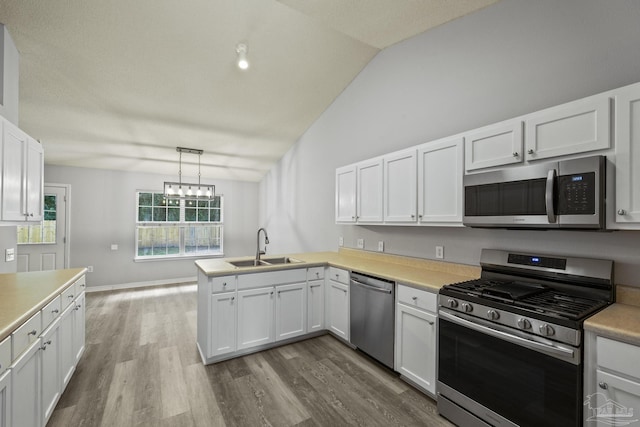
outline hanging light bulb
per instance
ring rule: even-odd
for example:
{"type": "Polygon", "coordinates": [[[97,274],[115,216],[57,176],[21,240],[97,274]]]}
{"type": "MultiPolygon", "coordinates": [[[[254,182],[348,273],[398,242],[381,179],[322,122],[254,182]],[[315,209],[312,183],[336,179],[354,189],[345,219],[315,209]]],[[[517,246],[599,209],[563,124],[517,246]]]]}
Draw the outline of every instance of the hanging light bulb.
{"type": "Polygon", "coordinates": [[[248,49],[246,44],[239,43],[236,48],[237,56],[237,65],[241,70],[245,70],[249,68],[249,62],[247,57],[247,53],[248,49]]]}

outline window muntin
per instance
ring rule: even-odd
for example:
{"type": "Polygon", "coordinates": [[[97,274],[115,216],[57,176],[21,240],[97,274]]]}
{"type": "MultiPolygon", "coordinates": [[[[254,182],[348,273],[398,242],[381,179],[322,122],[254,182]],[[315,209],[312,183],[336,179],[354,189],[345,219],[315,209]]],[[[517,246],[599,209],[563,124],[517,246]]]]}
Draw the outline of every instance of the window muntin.
{"type": "Polygon", "coordinates": [[[136,227],[136,259],[148,259],[164,257],[182,257],[186,256],[223,255],[223,235],[222,196],[215,196],[212,200],[182,199],[166,198],[163,193],[155,192],[140,192],[136,193],[137,222],[136,227]]]}

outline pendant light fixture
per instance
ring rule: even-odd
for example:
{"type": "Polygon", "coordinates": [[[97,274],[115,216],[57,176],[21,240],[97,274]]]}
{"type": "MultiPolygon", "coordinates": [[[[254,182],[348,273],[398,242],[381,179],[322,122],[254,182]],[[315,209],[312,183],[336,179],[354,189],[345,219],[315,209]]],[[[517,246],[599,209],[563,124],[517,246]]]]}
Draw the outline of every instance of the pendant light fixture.
{"type": "Polygon", "coordinates": [[[175,199],[211,199],[215,197],[215,185],[201,184],[201,165],[200,161],[203,150],[179,147],[176,147],[176,151],[179,152],[179,170],[178,174],[179,178],[179,182],[164,182],[164,193],[165,197],[175,199]],[[182,182],[182,153],[197,154],[198,156],[198,184],[182,182]]]}
{"type": "Polygon", "coordinates": [[[237,65],[241,70],[245,70],[249,68],[249,63],[247,55],[248,49],[247,45],[242,43],[241,43],[236,46],[237,59],[237,65]]]}

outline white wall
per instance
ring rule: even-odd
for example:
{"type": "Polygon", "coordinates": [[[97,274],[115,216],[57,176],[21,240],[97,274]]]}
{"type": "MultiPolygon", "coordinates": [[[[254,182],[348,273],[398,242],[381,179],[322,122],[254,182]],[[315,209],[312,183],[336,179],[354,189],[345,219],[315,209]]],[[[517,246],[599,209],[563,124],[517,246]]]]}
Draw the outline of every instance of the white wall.
{"type": "Polygon", "coordinates": [[[640,57],[637,53],[640,42],[640,2],[633,0],[604,1],[600,0],[504,0],[499,3],[398,44],[379,53],[342,94],[307,131],[293,148],[260,184],[260,221],[274,238],[270,249],[280,252],[336,250],[339,235],[345,237],[345,246],[355,247],[356,238],[365,238],[365,249],[375,250],[378,240],[384,240],[386,252],[433,259],[436,245],[445,245],[445,260],[477,265],[482,247],[540,251],[615,259],[617,282],[640,286],[640,247],[637,243],[640,232],[597,233],[591,232],[485,230],[459,228],[442,228],[337,226],[334,221],[334,173],[336,167],[513,117],[640,81],[640,57]]]}
{"type": "MultiPolygon", "coordinates": [[[[92,265],[95,271],[87,275],[87,286],[115,286],[196,277],[194,259],[134,262],[135,248],[136,190],[154,190],[161,191],[164,180],[175,180],[175,176],[169,176],[128,172],[56,166],[45,166],[45,182],[71,184],[70,237],[70,267],[84,267],[92,265]],[[118,244],[118,250],[112,252],[110,244],[118,244]]],[[[224,195],[224,256],[241,256],[255,254],[255,234],[257,229],[258,187],[257,183],[218,180],[206,182],[216,184],[216,193],[224,195]]],[[[183,181],[192,182],[195,178],[183,177],[183,181]]]]}
{"type": "Polygon", "coordinates": [[[0,115],[18,126],[19,110],[18,106],[19,90],[19,53],[7,29],[4,25],[0,24],[0,115]]]}
{"type": "Polygon", "coordinates": [[[0,273],[15,273],[17,270],[17,227],[14,225],[0,225],[0,273]],[[5,253],[6,249],[10,249],[13,248],[15,256],[13,261],[5,262],[5,253]]]}

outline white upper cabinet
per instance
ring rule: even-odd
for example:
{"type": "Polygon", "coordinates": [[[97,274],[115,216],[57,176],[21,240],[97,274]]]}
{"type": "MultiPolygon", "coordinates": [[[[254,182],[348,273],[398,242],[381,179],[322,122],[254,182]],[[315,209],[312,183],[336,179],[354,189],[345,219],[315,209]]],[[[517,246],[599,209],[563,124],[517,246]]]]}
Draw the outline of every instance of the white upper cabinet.
{"type": "Polygon", "coordinates": [[[601,94],[547,109],[528,115],[525,124],[525,139],[526,159],[530,161],[605,149],[610,148],[610,106],[611,102],[609,96],[601,94]]]}
{"type": "Polygon", "coordinates": [[[335,210],[336,222],[341,223],[354,223],[356,220],[356,168],[355,164],[336,169],[336,191],[335,210]]]}
{"type": "Polygon", "coordinates": [[[358,163],[357,168],[357,178],[356,183],[357,187],[356,206],[356,220],[360,223],[378,223],[383,221],[383,162],[382,158],[378,158],[358,163]]]}
{"type": "Polygon", "coordinates": [[[384,222],[416,222],[416,210],[417,206],[416,201],[416,148],[402,151],[384,156],[384,222]]]}
{"type": "Polygon", "coordinates": [[[421,224],[462,223],[463,192],[462,182],[463,170],[463,137],[454,137],[425,144],[418,148],[418,217],[421,224]]]}
{"type": "Polygon", "coordinates": [[[487,126],[467,132],[464,136],[465,144],[465,170],[470,171],[484,168],[500,166],[512,164],[522,163],[524,158],[522,151],[523,145],[523,127],[521,119],[514,119],[487,126]]]}
{"type": "Polygon", "coordinates": [[[41,221],[43,214],[43,187],[44,151],[40,143],[31,138],[10,122],[0,119],[2,126],[2,180],[0,201],[2,205],[1,214],[1,221],[41,221]]]}

